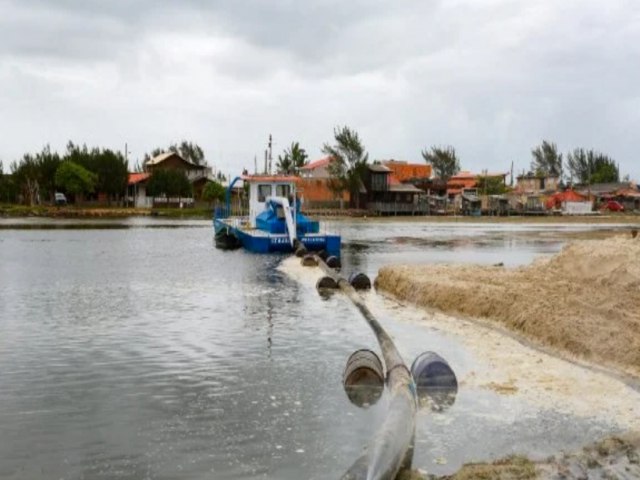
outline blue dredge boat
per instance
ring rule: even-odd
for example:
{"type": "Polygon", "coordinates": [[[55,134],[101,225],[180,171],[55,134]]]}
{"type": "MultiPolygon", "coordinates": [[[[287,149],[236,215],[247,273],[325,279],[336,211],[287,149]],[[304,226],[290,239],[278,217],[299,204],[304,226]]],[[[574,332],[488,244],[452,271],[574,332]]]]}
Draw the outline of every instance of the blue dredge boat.
{"type": "Polygon", "coordinates": [[[259,253],[282,252],[294,252],[301,244],[309,251],[324,251],[329,255],[339,257],[341,240],[339,235],[320,233],[320,226],[318,221],[311,220],[300,212],[300,203],[296,196],[296,177],[272,175],[245,175],[233,179],[226,192],[226,207],[216,209],[214,216],[214,224],[216,247],[224,249],[244,248],[251,252],[259,253]],[[230,216],[231,196],[232,188],[238,180],[243,180],[249,187],[249,216],[230,216]]]}

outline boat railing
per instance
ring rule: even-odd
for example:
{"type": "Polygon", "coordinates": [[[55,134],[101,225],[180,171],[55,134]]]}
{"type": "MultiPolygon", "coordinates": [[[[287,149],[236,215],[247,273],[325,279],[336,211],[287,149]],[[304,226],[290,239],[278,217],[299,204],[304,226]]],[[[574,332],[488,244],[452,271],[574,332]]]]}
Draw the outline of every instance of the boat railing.
{"type": "Polygon", "coordinates": [[[214,210],[214,219],[219,219],[228,218],[230,215],[230,208],[226,206],[216,206],[214,210]]]}

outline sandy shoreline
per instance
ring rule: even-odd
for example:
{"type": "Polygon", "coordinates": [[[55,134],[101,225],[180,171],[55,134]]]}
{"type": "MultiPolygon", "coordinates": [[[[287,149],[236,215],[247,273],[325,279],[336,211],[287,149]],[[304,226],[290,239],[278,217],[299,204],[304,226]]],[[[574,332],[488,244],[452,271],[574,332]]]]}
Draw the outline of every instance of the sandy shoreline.
{"type": "Polygon", "coordinates": [[[376,287],[404,301],[454,315],[476,318],[509,330],[543,347],[551,347],[571,358],[576,358],[615,369],[640,379],[640,238],[634,240],[628,235],[601,240],[581,240],[570,243],[561,253],[549,259],[542,259],[529,266],[513,269],[473,265],[403,265],[382,267],[376,280],[376,287]]]}
{"type": "MultiPolygon", "coordinates": [[[[391,317],[404,324],[418,325],[428,330],[437,330],[456,340],[473,360],[466,366],[457,365],[460,386],[467,391],[489,390],[506,399],[502,405],[519,405],[523,402],[541,411],[554,411],[561,415],[576,416],[588,421],[611,423],[616,426],[611,432],[640,432],[640,393],[616,376],[559,358],[554,349],[535,349],[521,342],[504,327],[488,321],[478,322],[428,309],[416,308],[408,302],[398,303],[394,296],[380,295],[373,292],[362,294],[372,312],[380,318],[391,317]]],[[[636,434],[631,433],[621,444],[617,436],[609,439],[585,438],[584,445],[598,441],[582,450],[574,447],[570,453],[559,453],[550,457],[527,458],[528,450],[518,451],[519,456],[508,457],[502,460],[468,464],[455,474],[442,476],[429,475],[423,468],[401,477],[405,480],[429,480],[491,478],[514,479],[557,478],[558,472],[566,472],[568,478],[582,478],[587,474],[640,472],[638,464],[632,464],[638,457],[640,443],[636,434]]],[[[318,269],[301,266],[300,259],[292,257],[281,262],[280,270],[309,288],[314,288],[315,282],[323,273],[318,269]]],[[[469,457],[469,460],[482,461],[483,458],[469,457]]],[[[403,350],[404,346],[401,340],[398,347],[403,350]]],[[[516,407],[515,412],[523,411],[516,407]]]]}
{"type": "MultiPolygon", "coordinates": [[[[462,344],[464,350],[475,360],[457,371],[461,387],[468,391],[490,390],[515,405],[525,402],[543,411],[551,410],[563,415],[571,415],[598,422],[605,421],[616,425],[612,432],[638,432],[640,428],[640,392],[614,375],[582,366],[558,357],[555,349],[532,349],[529,342],[523,343],[505,327],[490,321],[471,321],[465,317],[412,306],[410,302],[397,303],[397,297],[377,294],[373,292],[362,294],[370,309],[381,318],[387,316],[396,317],[399,322],[418,325],[426,329],[439,330],[462,344]]],[[[639,465],[635,464],[640,447],[637,434],[631,433],[631,437],[623,436],[622,442],[616,437],[600,440],[580,451],[576,449],[571,453],[559,453],[548,458],[515,456],[493,462],[468,464],[455,474],[442,476],[428,475],[425,470],[416,470],[402,478],[406,480],[496,478],[511,479],[556,478],[559,471],[568,474],[566,478],[582,478],[586,475],[610,474],[640,472],[639,465]]],[[[302,267],[298,258],[292,257],[283,261],[280,269],[296,280],[312,289],[321,272],[316,268],[302,267]]],[[[584,438],[584,445],[589,444],[598,438],[584,438]]],[[[516,453],[523,455],[530,453],[525,450],[516,453]]]]}

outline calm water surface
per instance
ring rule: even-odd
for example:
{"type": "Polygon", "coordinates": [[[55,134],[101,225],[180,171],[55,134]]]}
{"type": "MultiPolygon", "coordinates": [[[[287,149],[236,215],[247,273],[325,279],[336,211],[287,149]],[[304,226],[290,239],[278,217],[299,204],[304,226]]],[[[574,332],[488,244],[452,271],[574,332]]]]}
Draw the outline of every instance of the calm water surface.
{"type": "MultiPolygon", "coordinates": [[[[348,301],[338,295],[323,301],[314,290],[276,270],[283,257],[217,251],[213,246],[210,222],[133,219],[103,222],[0,220],[0,479],[62,478],[317,479],[338,478],[358,455],[386,413],[385,399],[366,411],[352,407],[342,389],[341,376],[347,356],[356,348],[376,348],[375,339],[348,301]]],[[[463,461],[493,457],[519,451],[545,455],[608,431],[613,427],[520,407],[508,406],[494,392],[461,390],[453,408],[439,415],[420,415],[415,465],[436,473],[453,472],[463,461]]],[[[587,226],[467,225],[408,223],[335,223],[331,226],[343,235],[345,270],[359,269],[373,277],[382,264],[412,262],[469,261],[515,265],[529,262],[538,255],[556,252],[563,244],[559,231],[592,228],[587,226]]],[[[439,332],[401,321],[398,310],[391,309],[380,319],[394,336],[408,363],[424,349],[442,352],[458,372],[468,371],[475,363],[457,342],[439,332]]]]}

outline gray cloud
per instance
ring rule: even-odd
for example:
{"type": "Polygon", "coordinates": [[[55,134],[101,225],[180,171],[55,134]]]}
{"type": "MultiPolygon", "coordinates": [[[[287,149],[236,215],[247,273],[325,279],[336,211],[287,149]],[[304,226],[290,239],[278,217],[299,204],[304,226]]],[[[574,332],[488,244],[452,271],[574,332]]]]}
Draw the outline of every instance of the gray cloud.
{"type": "Polygon", "coordinates": [[[640,165],[635,159],[635,133],[640,125],[639,59],[640,49],[640,6],[631,0],[610,1],[582,0],[523,2],[512,0],[459,0],[386,2],[321,0],[298,2],[293,0],[214,2],[201,0],[165,1],[0,0],[0,158],[7,162],[48,142],[61,149],[68,139],[118,147],[128,141],[135,157],[154,147],[185,137],[201,142],[210,160],[228,172],[252,165],[254,154],[260,156],[268,133],[273,133],[278,149],[297,139],[314,155],[319,155],[322,143],[331,139],[333,126],[347,123],[359,130],[373,158],[392,157],[420,161],[420,149],[432,144],[454,144],[467,169],[507,170],[513,160],[518,170],[528,167],[530,148],[544,138],[555,140],[564,151],[579,145],[606,151],[620,162],[623,172],[640,179],[640,165]]]}

